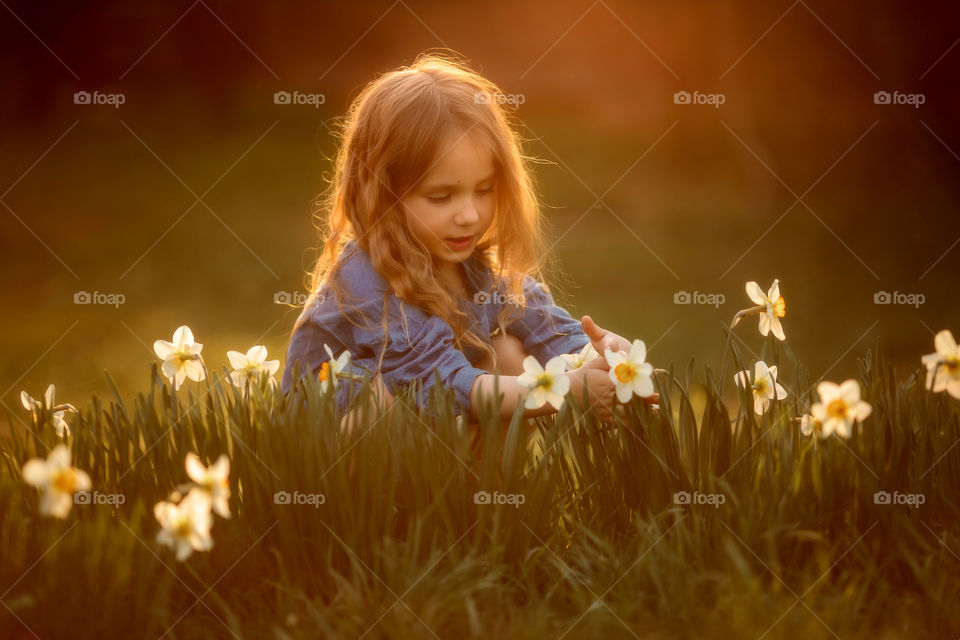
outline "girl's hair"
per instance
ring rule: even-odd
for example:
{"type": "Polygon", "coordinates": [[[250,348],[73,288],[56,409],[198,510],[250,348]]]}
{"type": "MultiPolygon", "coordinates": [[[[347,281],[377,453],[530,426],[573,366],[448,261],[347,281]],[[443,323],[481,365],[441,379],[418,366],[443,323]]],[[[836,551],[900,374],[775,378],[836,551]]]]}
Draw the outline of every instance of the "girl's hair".
{"type": "MultiPolygon", "coordinates": [[[[541,280],[538,259],[544,253],[540,207],[521,143],[497,87],[454,57],[424,52],[410,65],[379,76],[364,88],[340,123],[341,141],[329,190],[316,201],[323,241],[314,270],[309,276],[307,307],[326,283],[343,306],[345,298],[337,280],[338,259],[345,244],[352,239],[369,254],[374,269],[390,285],[385,297],[383,322],[386,329],[388,295],[395,292],[399,298],[445,320],[452,328],[458,349],[466,342],[481,348],[496,362],[492,346],[468,329],[469,318],[440,280],[429,251],[409,230],[400,199],[424,178],[449,137],[467,133],[492,152],[495,167],[497,203],[491,225],[476,246],[474,255],[492,272],[495,292],[500,285],[522,303],[523,279],[530,274],[541,280]]],[[[521,308],[506,304],[497,321],[502,331],[510,316],[521,308]]],[[[296,323],[300,325],[306,314],[306,308],[296,323]]]]}

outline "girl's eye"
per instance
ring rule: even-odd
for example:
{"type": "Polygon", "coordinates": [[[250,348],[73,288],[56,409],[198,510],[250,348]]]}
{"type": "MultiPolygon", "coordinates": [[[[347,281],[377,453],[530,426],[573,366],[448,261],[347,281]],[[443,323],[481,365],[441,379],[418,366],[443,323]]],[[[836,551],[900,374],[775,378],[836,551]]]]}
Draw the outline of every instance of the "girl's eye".
{"type": "Polygon", "coordinates": [[[450,196],[448,194],[443,196],[428,196],[428,200],[435,203],[442,203],[448,200],[450,196]]]}
{"type": "Polygon", "coordinates": [[[493,186],[488,188],[478,190],[478,193],[483,194],[485,194],[492,193],[494,190],[493,186]]]}

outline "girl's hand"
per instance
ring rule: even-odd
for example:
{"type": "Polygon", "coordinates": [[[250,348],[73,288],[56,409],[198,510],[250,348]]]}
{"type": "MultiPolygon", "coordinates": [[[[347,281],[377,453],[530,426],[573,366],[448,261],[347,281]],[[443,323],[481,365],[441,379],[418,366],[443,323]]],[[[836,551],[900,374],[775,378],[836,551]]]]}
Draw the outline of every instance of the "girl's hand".
{"type": "Polygon", "coordinates": [[[584,331],[591,340],[593,347],[602,358],[605,358],[605,350],[609,349],[614,352],[622,351],[629,353],[632,345],[630,342],[618,335],[607,330],[603,329],[596,324],[589,315],[584,315],[581,320],[584,331]]]}
{"type": "Polygon", "coordinates": [[[591,360],[580,367],[565,374],[570,377],[570,392],[573,403],[584,413],[591,412],[602,421],[612,422],[614,413],[624,419],[625,415],[624,407],[617,402],[615,394],[615,386],[609,376],[609,367],[604,358],[600,357],[591,360]],[[582,406],[583,387],[587,388],[587,406],[582,406]]]}

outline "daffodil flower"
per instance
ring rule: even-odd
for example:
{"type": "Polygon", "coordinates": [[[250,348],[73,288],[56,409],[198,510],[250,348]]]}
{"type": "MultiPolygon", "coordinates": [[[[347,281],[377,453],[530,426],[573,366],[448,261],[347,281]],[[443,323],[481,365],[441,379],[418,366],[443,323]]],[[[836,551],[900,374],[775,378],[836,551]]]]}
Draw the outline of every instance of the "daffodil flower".
{"type": "Polygon", "coordinates": [[[921,361],[927,368],[926,387],[936,393],[946,390],[953,397],[960,399],[960,349],[950,330],[943,330],[935,335],[935,353],[922,356],[921,361]]]}
{"type": "Polygon", "coordinates": [[[558,357],[563,358],[568,370],[573,370],[578,368],[590,361],[600,356],[599,355],[592,343],[587,343],[578,354],[562,354],[558,357]]]}
{"type": "Polygon", "coordinates": [[[230,518],[228,501],[231,495],[228,478],[230,465],[230,461],[226,454],[221,454],[217,461],[208,467],[204,465],[196,454],[191,452],[186,454],[186,471],[189,477],[201,488],[206,491],[210,499],[213,511],[224,518],[230,518]]]}
{"type": "Polygon", "coordinates": [[[645,362],[646,354],[645,342],[636,338],[632,344],[629,354],[625,354],[621,351],[616,352],[606,349],[605,354],[606,360],[609,366],[609,376],[616,388],[616,396],[621,403],[627,403],[634,394],[640,397],[648,397],[654,395],[654,386],[652,378],[653,368],[651,364],[645,362]]]}
{"type": "Polygon", "coordinates": [[[765,294],[755,281],[747,282],[745,287],[747,295],[757,306],[739,312],[734,318],[733,325],[735,326],[743,315],[759,312],[759,330],[762,336],[767,336],[772,331],[775,336],[782,341],[786,339],[779,318],[785,317],[785,301],[779,291],[779,280],[775,279],[769,290],[765,294]]]}
{"type": "Polygon", "coordinates": [[[523,360],[523,366],[524,372],[516,379],[528,388],[525,404],[526,409],[537,409],[548,403],[556,409],[560,409],[569,390],[570,382],[568,377],[564,375],[567,365],[561,357],[555,356],[548,361],[545,367],[541,366],[534,356],[530,355],[523,360]]]}
{"type": "Polygon", "coordinates": [[[34,399],[25,391],[21,391],[21,402],[25,409],[31,412],[35,424],[39,422],[40,413],[45,405],[47,411],[52,411],[53,422],[58,437],[70,436],[70,429],[64,417],[66,409],[76,413],[76,409],[73,405],[66,403],[59,405],[54,405],[55,391],[55,386],[51,384],[47,387],[44,397],[44,403],[34,399]]]}
{"type": "Polygon", "coordinates": [[[177,561],[183,561],[195,551],[207,551],[214,545],[210,532],[212,524],[211,504],[209,495],[203,489],[193,488],[178,504],[162,501],[155,504],[154,514],[161,527],[156,538],[157,542],[175,548],[177,561]]]}
{"type": "Polygon", "coordinates": [[[206,373],[201,356],[202,344],[194,342],[194,335],[188,326],[184,325],[177,328],[173,336],[173,342],[162,340],[156,340],[154,344],[154,350],[157,356],[163,361],[162,368],[163,372],[171,381],[175,388],[179,388],[186,377],[197,382],[205,379],[206,373]]]}
{"type": "Polygon", "coordinates": [[[338,358],[334,358],[333,353],[329,345],[324,344],[324,348],[329,356],[329,360],[323,362],[318,372],[317,376],[320,381],[321,392],[326,392],[330,385],[336,386],[337,378],[349,362],[351,356],[348,350],[344,350],[338,358]]]}
{"type": "Polygon", "coordinates": [[[870,404],[860,399],[860,385],[855,379],[848,379],[839,385],[826,381],[822,382],[816,387],[821,401],[813,404],[811,408],[811,415],[822,424],[822,437],[828,437],[831,433],[835,433],[844,438],[850,438],[852,424],[857,421],[862,421],[871,414],[872,408],[870,404]]]}
{"type": "Polygon", "coordinates": [[[240,389],[242,394],[246,394],[248,380],[253,385],[263,375],[267,375],[271,387],[276,387],[276,381],[273,377],[279,369],[280,364],[279,360],[266,361],[267,351],[266,346],[258,345],[249,349],[246,354],[232,350],[227,352],[227,356],[234,370],[230,374],[231,383],[240,389]]]}
{"type": "Polygon", "coordinates": [[[39,507],[41,514],[62,519],[66,518],[73,504],[73,494],[78,491],[88,491],[91,487],[91,480],[87,473],[71,466],[71,451],[64,443],[57,445],[51,450],[46,459],[34,458],[28,461],[22,469],[22,477],[26,483],[41,489],[41,496],[39,507]]]}
{"type": "Polygon", "coordinates": [[[799,417],[801,434],[808,436],[819,435],[820,438],[825,438],[823,427],[819,420],[812,415],[808,414],[799,417]]]}
{"type": "Polygon", "coordinates": [[[736,383],[741,387],[751,389],[754,401],[754,410],[757,415],[762,415],[767,411],[774,397],[778,400],[786,398],[788,392],[776,381],[777,373],[777,366],[768,366],[763,360],[755,362],[753,381],[749,381],[749,371],[740,371],[734,377],[736,383]]]}

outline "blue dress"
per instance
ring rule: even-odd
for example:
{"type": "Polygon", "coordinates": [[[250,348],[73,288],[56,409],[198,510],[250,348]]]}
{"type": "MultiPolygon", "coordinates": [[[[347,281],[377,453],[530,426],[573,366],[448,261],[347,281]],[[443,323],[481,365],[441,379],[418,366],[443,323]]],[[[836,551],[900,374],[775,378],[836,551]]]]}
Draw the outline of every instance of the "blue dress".
{"type": "MultiPolygon", "coordinates": [[[[368,255],[353,239],[344,246],[339,260],[338,283],[345,292],[344,309],[340,309],[335,295],[326,284],[305,307],[288,346],[281,388],[286,395],[292,387],[295,362],[300,361],[300,375],[315,375],[322,363],[329,360],[324,344],[338,357],[345,348],[351,355],[349,373],[373,378],[380,362],[379,373],[388,390],[395,395],[413,381],[420,379],[422,395],[415,399],[420,409],[424,409],[437,372],[444,386],[452,388],[461,413],[469,416],[470,392],[476,378],[488,372],[475,366],[486,353],[478,347],[466,344],[464,352],[455,347],[453,330],[446,321],[402,300],[391,291],[386,281],[376,273],[368,255]],[[387,316],[386,345],[383,324],[385,307],[387,316]]],[[[524,308],[506,328],[508,333],[522,340],[525,352],[543,364],[556,355],[579,352],[590,340],[583,331],[581,323],[556,304],[548,290],[528,275],[524,282],[524,308]]],[[[504,285],[492,292],[493,274],[474,255],[463,262],[464,270],[474,293],[473,298],[462,300],[459,307],[469,315],[473,332],[488,343],[491,331],[497,329],[497,316],[509,299],[504,285]]],[[[360,387],[340,378],[337,391],[338,408],[343,413],[349,408],[360,387]]]]}

